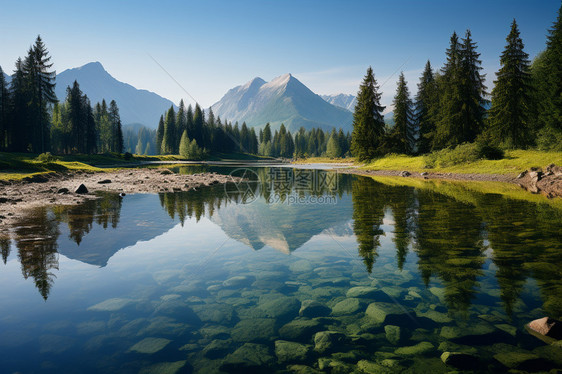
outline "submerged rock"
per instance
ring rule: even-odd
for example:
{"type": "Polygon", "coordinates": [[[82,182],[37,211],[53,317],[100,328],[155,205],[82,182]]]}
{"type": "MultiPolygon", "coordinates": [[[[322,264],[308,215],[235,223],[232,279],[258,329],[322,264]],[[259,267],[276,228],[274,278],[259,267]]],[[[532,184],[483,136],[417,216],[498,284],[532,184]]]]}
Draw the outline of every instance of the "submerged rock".
{"type": "Polygon", "coordinates": [[[332,309],[332,315],[337,316],[348,315],[358,313],[363,307],[363,306],[358,298],[347,298],[337,303],[332,309]]]}
{"type": "Polygon", "coordinates": [[[494,355],[494,359],[495,359],[507,368],[512,369],[524,370],[531,371],[538,371],[546,369],[548,365],[546,361],[535,354],[528,352],[529,353],[517,351],[515,352],[504,352],[494,355]]]}
{"type": "Polygon", "coordinates": [[[231,339],[223,340],[217,339],[210,342],[202,351],[203,354],[206,358],[215,359],[223,357],[229,352],[231,348],[233,343],[231,339]]]}
{"type": "Polygon", "coordinates": [[[413,346],[407,346],[398,348],[395,350],[395,354],[408,356],[415,355],[423,355],[432,352],[435,348],[433,344],[429,342],[421,342],[413,346]]]}
{"type": "Polygon", "coordinates": [[[282,296],[276,296],[272,298],[260,298],[260,302],[258,306],[261,310],[265,312],[266,316],[273,318],[282,319],[291,319],[298,315],[301,305],[298,299],[294,297],[289,297],[280,295],[282,296]]]}
{"type": "Polygon", "coordinates": [[[309,341],[313,334],[314,334],[322,329],[322,325],[318,321],[314,320],[293,320],[285,325],[279,329],[279,336],[284,339],[294,341],[309,341]]]}
{"type": "Polygon", "coordinates": [[[143,367],[139,372],[139,374],[174,374],[181,373],[186,365],[187,361],[177,361],[175,362],[165,362],[152,365],[147,367],[143,367]]]}
{"type": "Polygon", "coordinates": [[[393,325],[386,325],[384,328],[386,337],[389,342],[394,345],[397,345],[400,341],[402,337],[402,334],[401,327],[393,325]]]}
{"type": "Polygon", "coordinates": [[[374,321],[378,323],[390,323],[389,319],[396,321],[397,320],[405,318],[409,318],[407,312],[403,308],[396,304],[375,302],[370,304],[367,308],[365,314],[374,321]]]}
{"type": "Polygon", "coordinates": [[[478,358],[470,354],[463,353],[457,352],[442,352],[441,359],[446,365],[454,367],[461,370],[468,370],[477,367],[478,363],[478,358]]]}
{"type": "Polygon", "coordinates": [[[301,362],[306,361],[310,358],[311,352],[311,346],[288,341],[281,340],[277,340],[275,343],[275,353],[278,359],[279,363],[294,362],[301,362]]]}
{"type": "Polygon", "coordinates": [[[363,286],[356,286],[358,287],[353,287],[348,290],[346,294],[347,299],[348,298],[375,298],[375,297],[380,291],[377,289],[373,287],[363,286]]]}
{"type": "Polygon", "coordinates": [[[243,288],[248,286],[252,284],[255,280],[255,278],[250,276],[235,276],[230,278],[223,282],[223,286],[229,288],[243,288]]]}
{"type": "Polygon", "coordinates": [[[87,309],[91,311],[114,312],[120,310],[130,305],[134,300],[130,299],[118,298],[112,298],[92,306],[87,309]]]}
{"type": "Polygon", "coordinates": [[[331,309],[324,304],[314,300],[304,300],[301,305],[301,307],[299,311],[299,315],[304,317],[313,318],[326,316],[330,314],[331,309]]]}
{"type": "Polygon", "coordinates": [[[366,360],[361,360],[357,362],[357,367],[361,373],[372,374],[377,374],[394,373],[391,369],[384,366],[375,362],[370,361],[366,360]]]}
{"type": "Polygon", "coordinates": [[[231,373],[244,372],[245,370],[265,367],[274,363],[275,359],[267,346],[260,344],[250,343],[246,343],[232,353],[227,356],[222,366],[220,367],[221,371],[231,373]]]}
{"type": "Polygon", "coordinates": [[[172,340],[161,338],[145,338],[131,347],[128,351],[146,354],[153,354],[160,351],[166,347],[172,340]]]}
{"type": "Polygon", "coordinates": [[[237,342],[243,342],[266,341],[272,340],[275,336],[276,332],[275,327],[275,320],[268,318],[252,318],[250,319],[246,319],[239,322],[235,325],[231,332],[232,339],[237,342]]]}
{"type": "Polygon", "coordinates": [[[315,350],[320,353],[332,352],[340,349],[344,345],[346,340],[346,336],[342,333],[334,331],[323,331],[315,334],[314,338],[315,350]]]}

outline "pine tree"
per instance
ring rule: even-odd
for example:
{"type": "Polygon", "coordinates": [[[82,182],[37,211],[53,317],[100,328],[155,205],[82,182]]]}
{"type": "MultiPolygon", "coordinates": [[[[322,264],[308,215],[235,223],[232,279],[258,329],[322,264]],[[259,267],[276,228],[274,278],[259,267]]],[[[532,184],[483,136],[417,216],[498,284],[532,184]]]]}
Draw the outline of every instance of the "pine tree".
{"type": "Polygon", "coordinates": [[[176,121],[176,128],[175,132],[176,136],[176,140],[177,144],[175,144],[174,148],[179,150],[179,144],[181,140],[181,135],[182,137],[183,132],[187,130],[187,116],[183,99],[181,101],[180,99],[180,104],[178,109],[176,121]]]}
{"type": "Polygon", "coordinates": [[[184,158],[189,158],[190,142],[190,140],[187,134],[187,130],[185,130],[182,134],[179,146],[179,154],[184,158]]]}
{"type": "Polygon", "coordinates": [[[500,58],[501,67],[497,74],[497,78],[492,94],[492,104],[489,115],[488,124],[488,132],[492,141],[497,145],[501,144],[510,148],[522,148],[530,144],[529,134],[530,130],[530,120],[529,115],[531,111],[530,94],[531,87],[530,64],[527,53],[523,50],[524,46],[515,20],[513,20],[510,32],[506,39],[507,44],[500,58]]]}
{"type": "Polygon", "coordinates": [[[157,130],[156,141],[156,154],[162,154],[162,145],[164,137],[164,126],[165,128],[164,122],[164,118],[165,117],[161,116],[159,122],[157,130]]]}
{"type": "Polygon", "coordinates": [[[413,153],[415,139],[415,135],[412,110],[413,104],[410,98],[410,94],[407,85],[403,72],[401,72],[397,86],[397,91],[393,101],[394,111],[394,120],[395,124],[390,135],[394,138],[394,144],[396,144],[396,151],[400,153],[409,154],[413,153]]]}
{"type": "Polygon", "coordinates": [[[462,126],[461,109],[463,104],[461,90],[461,58],[460,51],[461,47],[455,31],[450,38],[450,45],[446,52],[447,60],[445,65],[442,69],[442,78],[439,82],[438,89],[440,93],[439,105],[440,109],[437,118],[435,134],[433,138],[432,149],[434,150],[456,145],[462,143],[462,126]]]}
{"type": "Polygon", "coordinates": [[[193,133],[191,134],[193,139],[196,140],[197,144],[203,144],[204,134],[203,136],[204,129],[203,129],[205,121],[203,112],[198,104],[196,104],[193,116],[193,133]]]}
{"type": "Polygon", "coordinates": [[[5,81],[4,72],[0,66],[0,151],[4,151],[8,150],[9,143],[8,140],[8,135],[11,131],[10,130],[8,114],[10,113],[9,102],[10,104],[10,98],[6,80],[5,81]]]}
{"type": "Polygon", "coordinates": [[[326,154],[327,157],[332,158],[338,158],[342,156],[342,152],[336,131],[333,129],[327,143],[326,154]]]}
{"type": "Polygon", "coordinates": [[[10,117],[10,121],[12,124],[11,136],[9,136],[10,150],[18,152],[27,152],[30,143],[29,114],[27,109],[27,105],[30,99],[28,86],[25,80],[25,75],[21,58],[18,58],[15,64],[16,68],[12,77],[10,85],[11,108],[12,112],[10,117]]]}
{"type": "Polygon", "coordinates": [[[481,65],[480,54],[476,50],[476,43],[472,41],[471,32],[467,30],[460,49],[461,65],[461,129],[462,133],[460,142],[473,142],[478,134],[483,130],[486,111],[485,107],[488,102],[485,98],[486,94],[485,75],[480,73],[482,69],[481,65]]]}
{"type": "Polygon", "coordinates": [[[385,107],[380,105],[381,93],[377,92],[379,88],[375,79],[372,68],[369,67],[366,74],[357,96],[357,103],[355,108],[353,124],[352,145],[352,152],[359,161],[364,161],[372,159],[378,155],[380,146],[384,132],[385,126],[382,112],[385,107]]]}
{"type": "Polygon", "coordinates": [[[537,67],[533,62],[533,74],[535,78],[538,95],[538,128],[545,128],[546,132],[557,137],[558,139],[562,139],[562,5],[558,12],[558,16],[551,29],[549,29],[547,39],[547,47],[537,67]]]}
{"type": "Polygon", "coordinates": [[[109,118],[111,125],[111,134],[112,144],[111,151],[119,153],[123,152],[123,144],[124,146],[122,128],[118,107],[114,99],[110,103],[109,114],[109,118]]]}
{"type": "Polygon", "coordinates": [[[39,35],[34,45],[29,51],[24,64],[24,69],[30,89],[30,101],[29,106],[31,118],[31,129],[32,148],[34,152],[46,152],[47,142],[49,138],[48,120],[47,105],[58,102],[54,91],[56,72],[48,70],[54,65],[50,62],[51,58],[39,35]]]}
{"type": "Polygon", "coordinates": [[[415,122],[418,130],[417,153],[428,153],[431,149],[432,139],[435,133],[435,114],[438,104],[437,87],[433,71],[429,59],[426,64],[418,85],[418,91],[415,100],[415,122]]]}
{"type": "Polygon", "coordinates": [[[268,122],[265,126],[263,133],[263,143],[271,142],[272,138],[271,126],[268,122]]]}
{"type": "Polygon", "coordinates": [[[175,140],[175,111],[172,105],[168,111],[166,117],[164,125],[164,134],[163,136],[161,154],[172,154],[176,153],[174,148],[175,140]]]}

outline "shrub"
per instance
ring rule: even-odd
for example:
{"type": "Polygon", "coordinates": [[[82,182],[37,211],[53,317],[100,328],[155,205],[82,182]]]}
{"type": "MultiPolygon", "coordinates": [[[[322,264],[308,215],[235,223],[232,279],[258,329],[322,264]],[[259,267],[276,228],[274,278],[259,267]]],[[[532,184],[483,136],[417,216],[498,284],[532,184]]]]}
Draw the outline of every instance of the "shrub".
{"type": "Polygon", "coordinates": [[[127,152],[125,152],[123,156],[124,159],[126,160],[130,160],[134,157],[133,156],[131,153],[127,152]]]}
{"type": "Polygon", "coordinates": [[[504,158],[504,152],[499,148],[482,143],[464,143],[452,148],[448,148],[438,151],[433,152],[425,156],[424,160],[426,168],[443,167],[453,166],[459,164],[474,162],[483,159],[496,160],[504,158]]]}
{"type": "Polygon", "coordinates": [[[53,156],[50,152],[46,152],[41,154],[36,158],[36,161],[43,163],[50,163],[54,162],[58,160],[57,157],[53,156]]]}

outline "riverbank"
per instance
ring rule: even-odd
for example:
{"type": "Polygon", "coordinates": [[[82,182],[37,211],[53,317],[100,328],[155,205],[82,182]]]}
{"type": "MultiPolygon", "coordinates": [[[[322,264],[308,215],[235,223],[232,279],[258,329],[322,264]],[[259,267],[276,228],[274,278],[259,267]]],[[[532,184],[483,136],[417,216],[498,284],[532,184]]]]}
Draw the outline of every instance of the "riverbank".
{"type": "Polygon", "coordinates": [[[124,194],[139,193],[151,193],[187,191],[201,187],[238,181],[238,178],[214,173],[203,173],[188,175],[176,174],[165,168],[133,168],[131,169],[107,170],[103,172],[76,170],[69,172],[56,172],[37,174],[18,180],[0,180],[0,233],[16,221],[22,211],[42,206],[67,205],[77,205],[89,199],[98,199],[96,192],[104,191],[124,194]]]}

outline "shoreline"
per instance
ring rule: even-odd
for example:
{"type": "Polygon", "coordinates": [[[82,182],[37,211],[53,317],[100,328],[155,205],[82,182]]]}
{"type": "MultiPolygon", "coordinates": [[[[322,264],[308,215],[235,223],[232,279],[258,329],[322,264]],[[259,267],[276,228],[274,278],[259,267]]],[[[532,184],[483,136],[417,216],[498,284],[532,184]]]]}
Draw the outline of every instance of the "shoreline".
{"type": "Polygon", "coordinates": [[[145,168],[132,168],[103,172],[92,172],[76,171],[61,173],[54,172],[45,174],[36,175],[20,180],[10,181],[0,180],[0,234],[6,233],[16,223],[22,212],[38,207],[51,206],[78,205],[86,201],[100,198],[95,192],[109,192],[125,194],[175,192],[187,191],[206,186],[236,182],[239,178],[210,172],[186,175],[176,174],[166,168],[153,169],[145,168]],[[87,191],[78,191],[82,185],[86,187],[87,191]]]}

